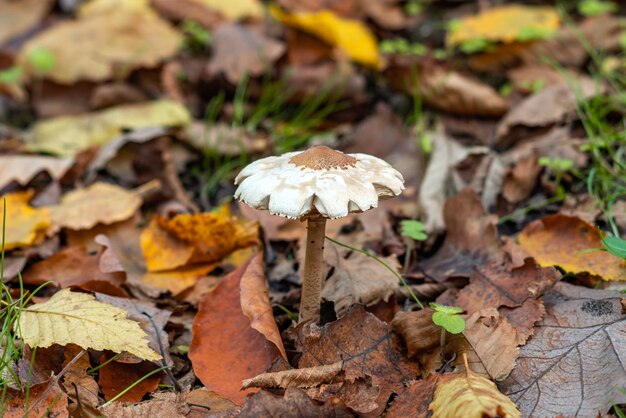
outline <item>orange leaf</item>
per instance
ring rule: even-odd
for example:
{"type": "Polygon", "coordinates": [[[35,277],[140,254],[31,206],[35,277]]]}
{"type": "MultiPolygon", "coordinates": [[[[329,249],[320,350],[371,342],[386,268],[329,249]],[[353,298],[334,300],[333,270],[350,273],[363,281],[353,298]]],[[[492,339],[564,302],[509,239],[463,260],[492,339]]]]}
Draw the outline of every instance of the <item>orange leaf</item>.
{"type": "Polygon", "coordinates": [[[527,253],[534,257],[541,266],[559,266],[566,271],[574,273],[587,273],[600,277],[604,280],[626,280],[626,264],[623,260],[604,251],[580,252],[587,250],[602,248],[600,233],[594,226],[578,218],[559,214],[555,214],[533,222],[527,226],[520,234],[518,238],[521,246],[527,253]]]}
{"type": "MultiPolygon", "coordinates": [[[[140,363],[125,363],[112,361],[100,369],[98,382],[107,401],[115,396],[153,370],[157,369],[156,365],[148,361],[144,361],[140,363]]],[[[162,376],[162,371],[152,375],[140,382],[118,399],[122,402],[140,402],[146,393],[150,393],[156,390],[160,381],[162,376]]],[[[100,359],[101,364],[108,360],[111,356],[103,355],[100,359]]]]}
{"type": "Polygon", "coordinates": [[[208,389],[236,403],[242,404],[246,394],[258,391],[258,389],[251,389],[240,391],[241,382],[266,371],[274,359],[285,352],[276,325],[269,338],[256,330],[253,326],[268,331],[271,326],[266,322],[268,306],[263,305],[270,302],[261,297],[250,307],[246,307],[247,314],[257,319],[252,321],[244,314],[242,306],[243,296],[252,289],[268,292],[259,283],[265,280],[261,274],[262,255],[258,254],[246,264],[224,277],[215,290],[205,296],[200,305],[192,327],[192,339],[189,354],[195,374],[208,389]],[[264,326],[259,326],[262,317],[264,326]],[[245,288],[242,295],[240,287],[245,288]]]}

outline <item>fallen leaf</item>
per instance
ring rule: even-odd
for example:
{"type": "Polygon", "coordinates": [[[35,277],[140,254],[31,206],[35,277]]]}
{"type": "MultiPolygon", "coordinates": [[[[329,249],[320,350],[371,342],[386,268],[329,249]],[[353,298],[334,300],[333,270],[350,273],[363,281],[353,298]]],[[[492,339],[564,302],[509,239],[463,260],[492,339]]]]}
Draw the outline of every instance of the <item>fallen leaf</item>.
{"type": "Polygon", "coordinates": [[[602,248],[600,232],[594,226],[578,218],[559,214],[554,214],[530,223],[520,234],[518,238],[521,247],[532,256],[543,266],[558,266],[568,272],[577,273],[586,273],[600,277],[604,280],[626,280],[626,262],[619,258],[604,251],[586,251],[594,249],[602,248]]]}
{"type": "Polygon", "coordinates": [[[494,218],[486,213],[476,192],[468,188],[462,191],[457,195],[446,200],[443,211],[443,215],[447,231],[446,237],[442,247],[433,257],[422,262],[422,267],[426,273],[437,281],[442,282],[452,277],[469,277],[477,266],[483,265],[489,261],[500,262],[504,260],[504,253],[498,238],[494,218]],[[462,212],[464,216],[457,216],[462,212]]]}
{"type": "Polygon", "coordinates": [[[500,392],[494,383],[483,377],[474,374],[467,368],[465,373],[457,373],[446,375],[438,385],[432,402],[429,407],[433,414],[433,418],[462,416],[467,418],[498,417],[513,418],[522,416],[512,401],[500,392]]]}
{"type": "Polygon", "coordinates": [[[141,245],[149,272],[155,272],[174,269],[192,263],[208,263],[217,262],[237,250],[258,244],[257,231],[250,223],[244,224],[238,222],[235,218],[218,213],[201,213],[197,214],[179,214],[169,219],[156,215],[141,236],[141,245]]]}
{"type": "Polygon", "coordinates": [[[191,118],[187,109],[177,102],[166,100],[124,105],[86,114],[71,116],[61,116],[37,122],[33,128],[32,135],[27,141],[26,149],[35,152],[43,152],[64,157],[70,157],[90,147],[104,145],[119,135],[123,130],[144,128],[154,126],[183,126],[188,124],[191,118]]]}
{"type": "Polygon", "coordinates": [[[513,267],[507,263],[503,264],[492,262],[476,268],[470,276],[470,283],[459,291],[454,305],[462,307],[470,314],[486,308],[499,308],[503,306],[511,308],[521,306],[527,299],[537,299],[553,286],[561,277],[560,273],[553,267],[541,267],[531,258],[527,258],[521,267],[513,267]]]}
{"type": "Polygon", "coordinates": [[[81,246],[69,247],[44,260],[29,266],[23,274],[23,280],[25,284],[32,285],[39,285],[51,280],[54,285],[60,288],[65,288],[73,286],[81,286],[91,281],[100,281],[109,283],[115,287],[119,287],[125,280],[125,274],[120,272],[114,273],[106,273],[101,271],[99,267],[99,255],[95,255],[89,254],[85,248],[81,246]]]}
{"type": "Polygon", "coordinates": [[[366,25],[356,20],[342,18],[329,10],[323,10],[316,12],[298,12],[292,13],[286,12],[275,6],[270,6],[270,13],[274,18],[287,25],[315,35],[326,42],[341,49],[348,57],[357,62],[376,69],[382,65],[378,52],[377,40],[366,25]]]}
{"type": "Polygon", "coordinates": [[[429,414],[429,406],[435,393],[436,387],[439,381],[439,374],[430,374],[426,379],[414,381],[393,400],[390,407],[385,414],[385,418],[427,418],[429,414]]]}
{"type": "Polygon", "coordinates": [[[162,291],[170,291],[172,295],[177,296],[194,286],[199,280],[217,267],[218,263],[210,263],[191,266],[174,270],[157,272],[145,272],[137,276],[142,285],[146,285],[155,289],[162,291]]]}
{"type": "Polygon", "coordinates": [[[4,44],[12,38],[23,33],[40,22],[49,11],[52,5],[52,1],[48,0],[29,0],[16,2],[11,0],[2,0],[0,3],[0,8],[2,11],[0,18],[0,45],[4,44]]]}
{"type": "MultiPolygon", "coordinates": [[[[384,266],[374,259],[358,252],[354,252],[344,259],[343,253],[337,245],[326,247],[324,257],[328,267],[334,268],[333,273],[324,283],[321,294],[322,299],[333,302],[335,311],[338,317],[342,316],[353,306],[357,304],[368,306],[375,304],[381,301],[388,301],[396,288],[400,287],[399,279],[384,266]]],[[[381,260],[396,270],[400,267],[395,256],[381,257],[381,260]]]]}
{"type": "Polygon", "coordinates": [[[15,182],[24,187],[39,174],[43,172],[47,173],[52,180],[59,180],[70,168],[74,162],[72,158],[58,158],[46,156],[28,155],[6,155],[0,157],[0,165],[3,169],[0,173],[0,191],[12,182],[15,182]]]}
{"type": "MultiPolygon", "coordinates": [[[[470,370],[480,375],[486,373],[491,379],[499,381],[506,378],[515,366],[515,362],[519,354],[516,331],[506,319],[500,316],[497,310],[492,307],[475,312],[466,319],[466,325],[463,335],[471,347],[473,352],[468,354],[470,370]],[[472,364],[472,354],[478,358],[479,364],[472,364]]],[[[462,354],[457,351],[457,355],[462,354]]]]}
{"type": "Polygon", "coordinates": [[[64,195],[59,205],[47,207],[50,212],[52,220],[52,228],[57,230],[63,228],[76,230],[89,229],[100,223],[110,224],[131,218],[143,203],[139,193],[129,191],[112,184],[97,182],[83,189],[76,189],[64,195]]]}
{"type": "MultiPolygon", "coordinates": [[[[244,300],[240,291],[241,283],[250,280],[258,280],[258,277],[245,277],[249,275],[257,276],[259,267],[254,265],[262,262],[261,256],[257,255],[245,265],[226,276],[213,291],[205,296],[194,319],[192,330],[193,339],[190,345],[189,355],[196,375],[208,389],[238,404],[242,403],[246,395],[257,390],[251,389],[240,391],[241,381],[266,371],[274,359],[281,355],[282,349],[276,346],[273,337],[271,341],[264,335],[252,327],[252,321],[243,311],[244,300]]],[[[262,310],[259,314],[266,311],[267,307],[259,306],[262,310]]]]}
{"type": "Polygon", "coordinates": [[[391,393],[399,393],[404,387],[404,382],[415,379],[419,372],[418,365],[409,361],[401,353],[397,336],[391,332],[387,323],[381,321],[361,307],[356,307],[341,319],[305,333],[299,337],[299,344],[302,348],[302,355],[298,364],[299,368],[327,365],[342,361],[346,382],[353,382],[359,378],[371,379],[371,385],[380,388],[379,396],[375,399],[381,413],[385,407],[391,393]]]}
{"type": "Polygon", "coordinates": [[[220,0],[192,0],[197,3],[198,3],[211,10],[219,13],[224,16],[227,20],[236,20],[249,18],[252,19],[258,19],[262,18],[264,14],[263,5],[257,0],[235,0],[225,3],[220,0]]]}
{"type": "Polygon", "coordinates": [[[553,7],[546,7],[519,5],[509,5],[487,9],[476,15],[463,18],[456,22],[452,30],[448,32],[446,40],[447,45],[458,45],[468,41],[482,39],[491,41],[508,43],[516,41],[523,40],[526,33],[539,33],[544,37],[552,35],[559,28],[560,20],[558,12],[553,7]]]}
{"type": "MultiPolygon", "coordinates": [[[[90,360],[88,355],[83,355],[67,369],[63,376],[62,385],[68,395],[75,401],[78,399],[82,405],[94,408],[98,406],[100,402],[99,395],[99,388],[94,378],[87,373],[87,370],[91,368],[90,360]]],[[[68,344],[65,348],[65,358],[64,367],[80,353],[82,349],[72,344],[68,344]]]]}
{"type": "Polygon", "coordinates": [[[185,400],[191,411],[187,414],[187,418],[205,418],[207,410],[209,410],[213,413],[226,410],[237,406],[230,401],[222,398],[214,392],[209,391],[204,388],[194,389],[186,395],[185,400]]]}
{"type": "Polygon", "coordinates": [[[283,43],[251,30],[242,25],[234,24],[225,24],[218,27],[213,33],[213,54],[208,64],[208,72],[213,76],[224,74],[227,80],[234,85],[238,84],[244,76],[258,76],[269,71],[277,59],[281,57],[286,49],[283,43]]]}
{"type": "Polygon", "coordinates": [[[406,344],[409,357],[413,357],[420,352],[424,350],[429,350],[440,345],[441,328],[433,323],[432,316],[435,311],[429,307],[418,311],[406,312],[401,311],[396,313],[391,323],[393,330],[402,336],[406,344]]]}
{"type": "Polygon", "coordinates": [[[9,250],[20,247],[29,246],[42,240],[44,236],[45,231],[51,223],[49,212],[46,208],[34,208],[28,204],[33,195],[33,191],[10,193],[3,196],[0,208],[0,219],[6,219],[4,239],[4,249],[9,250]],[[6,214],[3,206],[6,205],[6,214]]]}
{"type": "Polygon", "coordinates": [[[22,418],[26,416],[41,417],[53,416],[56,418],[65,418],[69,417],[68,410],[68,401],[67,396],[55,381],[31,386],[27,393],[8,388],[6,398],[3,407],[3,417],[8,418],[22,418]],[[48,390],[49,385],[53,386],[48,390]],[[45,398],[41,398],[45,395],[45,398]]]}
{"type": "Polygon", "coordinates": [[[167,392],[157,392],[153,394],[151,399],[146,401],[135,404],[126,404],[119,402],[115,402],[104,407],[99,407],[98,410],[104,415],[108,417],[125,418],[150,417],[153,418],[185,418],[189,410],[189,406],[185,402],[185,395],[181,393],[167,392]]]}
{"type": "Polygon", "coordinates": [[[559,84],[547,87],[523,100],[513,108],[501,119],[496,132],[498,146],[502,148],[507,146],[528,132],[515,132],[517,128],[544,128],[559,123],[571,114],[575,114],[577,100],[588,99],[601,92],[601,87],[597,86],[595,82],[586,78],[581,78],[573,87],[568,84],[559,84]]]}
{"type": "MultiPolygon", "coordinates": [[[[151,362],[145,361],[138,363],[130,364],[114,361],[110,361],[103,367],[99,369],[98,383],[106,401],[108,401],[149,373],[157,369],[157,366],[151,362]]],[[[139,382],[123,395],[117,399],[121,402],[140,402],[145,394],[155,392],[162,377],[163,373],[159,372],[152,375],[139,382]]],[[[100,359],[100,365],[109,360],[112,356],[102,355],[100,359]]]]}
{"type": "Polygon", "coordinates": [[[546,316],[536,327],[534,336],[521,349],[517,365],[507,380],[503,382],[504,391],[516,402],[525,416],[594,416],[608,412],[612,404],[623,404],[626,400],[626,395],[617,388],[626,386],[626,373],[623,348],[626,344],[626,317],[621,313],[620,294],[615,291],[589,289],[560,282],[542,298],[546,306],[546,316]]]}
{"type": "Polygon", "coordinates": [[[514,168],[509,171],[505,177],[503,182],[501,191],[502,195],[506,201],[512,204],[517,204],[524,201],[529,197],[536,185],[538,177],[543,168],[538,162],[537,157],[533,155],[522,159],[518,161],[514,168]]]}
{"type": "Polygon", "coordinates": [[[303,388],[315,387],[323,383],[328,382],[335,377],[341,372],[343,363],[341,361],[332,364],[298,369],[293,369],[276,372],[264,373],[249,379],[242,381],[242,389],[246,389],[251,387],[262,388],[288,388],[292,387],[303,388]]]}
{"type": "Polygon", "coordinates": [[[97,82],[113,78],[120,70],[128,72],[135,68],[154,68],[163,60],[175,54],[181,43],[181,35],[167,22],[161,19],[155,11],[145,2],[138,7],[133,7],[130,2],[117,2],[118,7],[82,8],[77,19],[64,21],[56,24],[33,37],[24,45],[16,61],[33,74],[38,70],[31,67],[28,58],[32,51],[44,49],[54,56],[55,64],[51,70],[45,73],[45,77],[61,84],[71,84],[81,80],[97,82]],[[73,42],[71,48],[67,47],[68,43],[78,39],[82,42],[73,42]]]}
{"type": "Polygon", "coordinates": [[[243,418],[253,418],[262,416],[303,418],[310,417],[328,417],[345,418],[354,416],[341,401],[334,399],[321,405],[315,402],[308,397],[303,390],[295,388],[290,388],[285,391],[284,395],[276,395],[266,391],[262,391],[247,397],[241,411],[235,416],[243,418]]]}
{"type": "Polygon", "coordinates": [[[145,333],[136,322],[126,319],[127,314],[125,310],[97,301],[92,295],[62,289],[51,297],[47,302],[39,303],[23,309],[16,329],[19,336],[31,347],[48,347],[54,344],[64,345],[70,343],[75,344],[85,349],[90,348],[97,350],[109,349],[115,352],[126,351],[138,357],[150,360],[159,360],[161,356],[149,348],[145,333]]]}

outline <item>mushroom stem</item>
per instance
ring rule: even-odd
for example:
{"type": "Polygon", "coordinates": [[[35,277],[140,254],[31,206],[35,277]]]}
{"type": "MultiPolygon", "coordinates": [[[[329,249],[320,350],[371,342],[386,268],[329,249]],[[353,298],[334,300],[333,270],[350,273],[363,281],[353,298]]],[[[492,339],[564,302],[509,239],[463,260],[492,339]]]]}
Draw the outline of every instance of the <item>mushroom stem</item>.
{"type": "Polygon", "coordinates": [[[319,320],[320,312],[321,291],[323,284],[323,277],[324,267],[323,252],[324,248],[326,219],[323,217],[311,217],[307,219],[307,242],[304,266],[304,273],[302,281],[302,289],[300,309],[300,320],[312,320],[316,322],[319,320]]]}

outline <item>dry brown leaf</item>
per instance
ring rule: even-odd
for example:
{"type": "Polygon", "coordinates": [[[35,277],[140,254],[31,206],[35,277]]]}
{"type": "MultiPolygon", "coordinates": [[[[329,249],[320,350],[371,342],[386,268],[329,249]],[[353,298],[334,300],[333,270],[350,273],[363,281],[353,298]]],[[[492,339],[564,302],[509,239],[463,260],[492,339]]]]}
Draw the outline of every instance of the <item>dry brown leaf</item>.
{"type": "Polygon", "coordinates": [[[470,314],[486,308],[499,308],[503,306],[511,308],[521,306],[527,299],[538,299],[561,278],[561,274],[553,267],[541,267],[531,258],[527,258],[523,266],[519,267],[512,267],[508,264],[503,264],[492,262],[483,266],[477,267],[470,277],[470,284],[459,291],[455,304],[463,308],[470,314]]]}
{"type": "Polygon", "coordinates": [[[519,160],[514,168],[509,171],[505,177],[503,182],[501,191],[502,195],[506,201],[512,204],[520,203],[528,198],[536,185],[538,177],[542,170],[542,166],[539,164],[536,156],[533,155],[519,160]]]}
{"type": "Polygon", "coordinates": [[[45,231],[51,223],[49,211],[45,208],[35,208],[30,206],[29,203],[33,195],[33,191],[11,193],[0,197],[3,201],[0,207],[0,219],[6,218],[7,222],[5,226],[4,245],[4,250],[10,250],[15,248],[29,246],[43,240],[45,231]],[[6,214],[4,210],[6,204],[6,214]]]}
{"type": "Polygon", "coordinates": [[[59,205],[48,206],[52,219],[52,228],[56,230],[63,228],[78,230],[91,228],[99,223],[110,224],[131,218],[143,203],[139,193],[128,191],[116,185],[98,182],[83,189],[76,189],[64,195],[59,205]]]}
{"type": "Polygon", "coordinates": [[[0,46],[14,37],[21,34],[35,25],[48,13],[52,5],[52,1],[48,0],[25,0],[21,1],[3,0],[0,3],[0,10],[2,10],[2,14],[0,14],[0,46]]]}
{"type": "Polygon", "coordinates": [[[466,188],[456,196],[448,198],[444,206],[444,219],[447,230],[446,238],[442,247],[433,258],[425,260],[422,264],[424,271],[438,282],[442,282],[451,277],[469,277],[477,266],[483,265],[489,261],[500,262],[504,260],[504,253],[498,239],[494,218],[486,213],[478,196],[472,189],[466,188]],[[464,216],[459,216],[460,212],[464,216]]]}
{"type": "Polygon", "coordinates": [[[515,362],[519,354],[516,331],[506,319],[500,316],[497,310],[493,308],[487,308],[472,314],[466,320],[466,325],[463,334],[479,360],[482,367],[477,370],[473,367],[470,358],[470,369],[476,373],[480,374],[485,370],[493,380],[504,380],[515,367],[515,362]]]}
{"type": "MultiPolygon", "coordinates": [[[[334,309],[338,317],[343,316],[353,305],[360,304],[367,306],[375,304],[381,301],[388,301],[395,289],[400,286],[399,279],[381,264],[374,259],[363,254],[355,252],[350,254],[348,258],[343,257],[344,252],[336,245],[326,247],[324,257],[328,266],[334,268],[334,272],[324,283],[321,295],[323,299],[334,303],[334,309]]],[[[383,261],[396,270],[400,267],[395,256],[381,257],[383,261]]]]}
{"type": "Polygon", "coordinates": [[[607,412],[613,403],[620,404],[626,402],[626,395],[617,388],[626,386],[626,373],[623,347],[626,347],[626,317],[622,312],[619,292],[584,288],[561,282],[543,297],[546,308],[546,316],[536,327],[534,336],[521,348],[517,366],[503,384],[505,392],[518,404],[524,416],[595,416],[607,412]]]}
{"type": "Polygon", "coordinates": [[[125,404],[121,402],[115,402],[105,407],[97,408],[101,413],[108,417],[125,418],[152,417],[150,418],[186,418],[189,408],[185,401],[185,395],[172,392],[157,392],[153,394],[151,399],[146,401],[135,404],[125,404]]]}
{"type": "MultiPolygon", "coordinates": [[[[99,369],[99,374],[98,383],[106,401],[108,401],[149,373],[157,369],[159,367],[151,362],[146,361],[139,363],[133,363],[129,364],[115,361],[110,361],[106,365],[99,369]]],[[[164,372],[158,372],[150,376],[139,382],[117,399],[123,402],[140,402],[145,394],[154,392],[157,388],[164,372]]],[[[100,358],[100,364],[107,362],[113,356],[104,354],[100,358]]]]}
{"type": "Polygon", "coordinates": [[[54,380],[49,382],[31,386],[28,392],[28,401],[26,397],[27,393],[8,388],[6,398],[3,407],[3,417],[8,418],[39,417],[53,416],[56,418],[65,418],[69,417],[68,410],[68,400],[67,395],[63,392],[54,380]],[[51,384],[51,389],[48,388],[51,384]]]}
{"type": "Polygon", "coordinates": [[[39,174],[43,172],[47,173],[52,180],[59,180],[70,168],[74,162],[73,158],[59,158],[47,156],[27,155],[7,155],[5,156],[0,156],[0,165],[3,169],[0,172],[0,190],[1,190],[15,180],[19,185],[25,186],[39,174]]]}
{"type": "MultiPolygon", "coordinates": [[[[90,360],[88,355],[83,355],[67,369],[63,376],[62,385],[66,392],[75,401],[80,400],[81,404],[94,408],[98,406],[100,402],[98,394],[99,390],[98,384],[93,377],[88,374],[87,370],[91,368],[90,360]]],[[[65,358],[64,367],[82,351],[81,347],[70,344],[65,347],[65,358]]]]}
{"type": "Polygon", "coordinates": [[[429,406],[435,393],[436,387],[439,381],[439,374],[431,374],[425,379],[413,382],[394,399],[390,407],[385,414],[385,418],[427,418],[429,415],[429,406]]]}
{"type": "Polygon", "coordinates": [[[282,56],[286,49],[283,43],[255,32],[241,25],[235,24],[220,25],[213,35],[213,54],[208,66],[209,74],[214,77],[223,73],[228,81],[236,86],[245,75],[258,76],[269,70],[276,60],[282,56]]]}
{"type": "Polygon", "coordinates": [[[58,23],[30,39],[23,47],[18,58],[19,63],[36,73],[29,65],[28,54],[37,49],[45,49],[55,56],[55,65],[52,70],[46,73],[45,77],[62,84],[71,84],[79,80],[102,81],[112,78],[122,69],[127,72],[135,68],[149,68],[157,66],[163,60],[175,54],[181,43],[181,37],[176,30],[158,16],[146,3],[140,7],[132,7],[129,2],[123,2],[114,7],[87,12],[82,10],[77,20],[69,20],[58,23]],[[71,48],[67,48],[68,42],[72,44],[71,48]]]}
{"type": "Polygon", "coordinates": [[[237,406],[234,403],[221,397],[214,392],[209,391],[204,388],[200,388],[198,389],[194,389],[185,396],[185,401],[189,407],[190,411],[186,416],[188,418],[205,418],[208,410],[209,410],[213,413],[230,409],[237,406]]]}
{"type": "Polygon", "coordinates": [[[291,387],[304,388],[314,387],[331,380],[341,372],[343,363],[342,361],[330,364],[299,369],[294,369],[276,372],[263,373],[250,379],[247,379],[242,382],[242,389],[246,389],[251,387],[262,388],[287,388],[291,387]]]}
{"type": "MultiPolygon", "coordinates": [[[[253,263],[262,263],[262,257],[258,254],[245,265],[226,276],[214,290],[205,296],[194,319],[192,330],[193,337],[189,352],[194,372],[207,388],[238,404],[242,403],[246,395],[257,390],[240,391],[241,381],[266,371],[273,360],[281,355],[282,350],[251,326],[251,320],[242,312],[242,306],[245,302],[241,297],[240,288],[243,277],[250,274],[258,275],[258,268],[251,267],[253,263]]],[[[268,307],[261,306],[263,313],[268,307]]],[[[274,322],[275,332],[279,332],[274,322]]]]}
{"type": "Polygon", "coordinates": [[[407,348],[409,357],[413,357],[420,352],[426,350],[430,350],[440,344],[441,328],[432,322],[432,315],[435,311],[429,307],[418,311],[408,312],[397,312],[391,324],[393,330],[400,334],[405,341],[407,348]]]}
{"type": "Polygon", "coordinates": [[[354,416],[339,399],[335,399],[331,400],[321,405],[315,402],[308,397],[302,389],[294,388],[290,388],[285,391],[284,395],[276,395],[266,391],[262,391],[247,397],[241,411],[234,411],[230,416],[235,415],[240,418],[277,417],[303,418],[316,417],[325,417],[346,418],[354,416]]]}
{"type": "Polygon", "coordinates": [[[586,273],[600,277],[604,280],[626,280],[626,262],[619,258],[605,251],[580,252],[587,250],[602,248],[601,237],[596,227],[578,218],[557,214],[530,223],[520,234],[518,239],[522,248],[537,260],[541,266],[559,266],[565,271],[575,273],[586,273]]]}

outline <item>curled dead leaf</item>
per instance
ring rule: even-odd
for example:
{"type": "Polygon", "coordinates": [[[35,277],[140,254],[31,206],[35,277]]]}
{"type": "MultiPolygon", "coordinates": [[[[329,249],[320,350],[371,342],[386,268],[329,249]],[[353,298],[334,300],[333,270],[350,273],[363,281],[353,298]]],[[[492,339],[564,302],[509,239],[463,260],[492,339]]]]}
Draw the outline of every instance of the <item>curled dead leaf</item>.
{"type": "Polygon", "coordinates": [[[343,362],[340,361],[335,363],[299,369],[294,369],[270,373],[264,373],[242,382],[242,389],[246,389],[251,387],[264,388],[289,388],[291,387],[304,388],[314,387],[329,381],[341,372],[343,362]]]}

